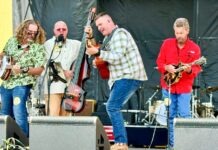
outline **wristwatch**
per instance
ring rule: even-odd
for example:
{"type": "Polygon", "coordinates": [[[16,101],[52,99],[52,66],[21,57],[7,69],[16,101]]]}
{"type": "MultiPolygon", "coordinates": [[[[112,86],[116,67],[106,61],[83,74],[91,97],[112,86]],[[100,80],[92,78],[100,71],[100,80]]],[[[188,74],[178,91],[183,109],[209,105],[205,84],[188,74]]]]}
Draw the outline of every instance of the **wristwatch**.
{"type": "Polygon", "coordinates": [[[29,67],[24,67],[22,68],[21,69],[22,74],[23,73],[27,73],[29,71],[29,67]]]}

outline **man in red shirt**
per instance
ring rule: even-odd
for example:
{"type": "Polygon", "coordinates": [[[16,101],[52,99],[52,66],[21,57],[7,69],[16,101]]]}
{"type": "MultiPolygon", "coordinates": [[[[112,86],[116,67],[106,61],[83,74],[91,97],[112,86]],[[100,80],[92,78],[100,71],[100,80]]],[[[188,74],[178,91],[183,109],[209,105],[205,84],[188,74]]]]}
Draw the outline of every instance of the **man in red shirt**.
{"type": "Polygon", "coordinates": [[[156,62],[157,62],[158,69],[161,74],[161,81],[162,93],[163,99],[170,99],[169,112],[169,149],[173,149],[174,145],[174,136],[173,121],[175,117],[189,118],[191,117],[190,108],[190,104],[192,88],[193,83],[195,78],[201,70],[200,66],[196,64],[191,64],[201,57],[201,52],[199,46],[192,41],[188,37],[190,29],[188,21],[186,18],[178,18],[174,23],[173,27],[175,36],[175,38],[169,38],[165,40],[162,45],[156,62]],[[182,70],[178,73],[177,70],[178,68],[182,70]],[[181,68],[182,65],[182,69],[181,68]]]}

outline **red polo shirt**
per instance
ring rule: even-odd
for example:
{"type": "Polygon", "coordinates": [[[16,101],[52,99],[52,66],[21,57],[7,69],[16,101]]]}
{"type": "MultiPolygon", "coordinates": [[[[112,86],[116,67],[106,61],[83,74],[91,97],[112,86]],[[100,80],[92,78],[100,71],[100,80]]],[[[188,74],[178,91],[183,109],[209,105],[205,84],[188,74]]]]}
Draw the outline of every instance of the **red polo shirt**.
{"type": "MultiPolygon", "coordinates": [[[[162,88],[166,89],[170,88],[168,86],[163,79],[163,76],[166,71],[164,68],[165,65],[171,64],[176,66],[180,63],[191,63],[200,58],[201,54],[201,52],[199,46],[192,41],[193,40],[187,39],[187,40],[184,47],[181,49],[177,48],[176,38],[169,38],[164,41],[161,47],[158,57],[156,61],[158,68],[158,69],[161,74],[161,78],[160,83],[162,88]]],[[[192,72],[190,73],[182,72],[182,76],[178,82],[172,85],[171,86],[171,93],[175,93],[179,94],[184,93],[188,93],[192,91],[192,86],[195,78],[201,70],[201,67],[198,65],[192,65],[192,72]]]]}

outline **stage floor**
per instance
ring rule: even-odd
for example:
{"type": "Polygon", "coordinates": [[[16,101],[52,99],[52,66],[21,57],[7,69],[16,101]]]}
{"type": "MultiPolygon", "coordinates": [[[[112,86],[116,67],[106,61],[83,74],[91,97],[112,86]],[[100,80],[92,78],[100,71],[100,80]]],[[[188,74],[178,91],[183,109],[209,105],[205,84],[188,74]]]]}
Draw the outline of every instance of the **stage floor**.
{"type": "MultiPolygon", "coordinates": [[[[148,149],[148,147],[151,147],[153,149],[163,149],[166,147],[167,143],[167,128],[163,126],[157,126],[143,125],[145,126],[139,125],[126,125],[127,134],[129,147],[135,148],[136,150],[136,148],[148,149]]],[[[113,144],[113,136],[112,127],[110,126],[104,126],[106,132],[108,137],[111,144],[113,144]]],[[[141,149],[137,149],[139,150],[141,149]]]]}
{"type": "Polygon", "coordinates": [[[160,149],[156,148],[158,149],[152,148],[148,149],[150,148],[139,148],[129,147],[129,150],[165,150],[165,148],[161,149],[160,149]]]}

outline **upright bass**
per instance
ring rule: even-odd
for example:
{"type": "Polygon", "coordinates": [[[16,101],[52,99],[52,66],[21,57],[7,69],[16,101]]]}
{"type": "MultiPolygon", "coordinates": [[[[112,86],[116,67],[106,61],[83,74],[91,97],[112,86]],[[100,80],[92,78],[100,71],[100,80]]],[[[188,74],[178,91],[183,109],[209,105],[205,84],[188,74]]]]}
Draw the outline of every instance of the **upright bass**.
{"type": "MultiPolygon", "coordinates": [[[[85,95],[84,97],[85,92],[82,88],[84,81],[88,76],[88,70],[87,55],[85,55],[86,43],[86,38],[87,36],[85,32],[83,35],[83,36],[80,49],[79,54],[73,66],[73,78],[72,78],[70,83],[66,89],[65,88],[65,93],[63,97],[62,106],[66,111],[71,111],[75,113],[83,110],[85,102],[85,95]]],[[[95,14],[95,8],[92,8],[89,13],[88,18],[86,25],[87,26],[91,26],[89,25],[93,22],[95,14]]]]}

